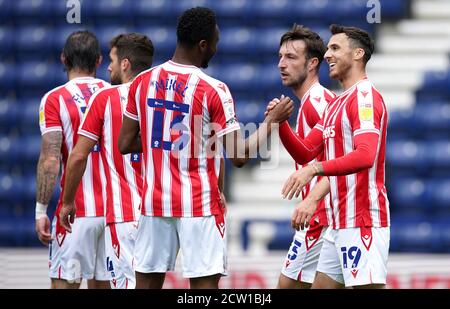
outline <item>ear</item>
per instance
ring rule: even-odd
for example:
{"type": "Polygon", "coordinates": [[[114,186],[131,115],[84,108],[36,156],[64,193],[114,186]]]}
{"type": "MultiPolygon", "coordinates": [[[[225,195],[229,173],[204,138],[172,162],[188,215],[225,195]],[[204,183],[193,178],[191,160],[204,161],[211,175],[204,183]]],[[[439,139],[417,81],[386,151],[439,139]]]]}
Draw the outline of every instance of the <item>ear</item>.
{"type": "Polygon", "coordinates": [[[130,59],[124,58],[121,62],[121,67],[122,71],[127,72],[125,71],[131,70],[131,64],[129,60],[130,59]]]}
{"type": "Polygon", "coordinates": [[[65,65],[66,59],[64,54],[62,51],[60,55],[60,60],[63,65],[64,67],[65,65]]]}
{"type": "Polygon", "coordinates": [[[208,42],[205,40],[201,40],[198,44],[200,50],[203,51],[207,49],[208,47],[208,42]]]}
{"type": "Polygon", "coordinates": [[[101,54],[98,59],[96,64],[96,68],[99,68],[103,60],[103,58],[101,54]]]}
{"type": "Polygon", "coordinates": [[[315,57],[310,59],[309,58],[308,71],[312,71],[317,69],[319,65],[319,61],[318,58],[315,57]]]}
{"type": "Polygon", "coordinates": [[[358,61],[362,59],[363,59],[363,58],[365,54],[365,53],[364,49],[360,48],[356,48],[353,53],[354,60],[358,60],[358,61]]]}

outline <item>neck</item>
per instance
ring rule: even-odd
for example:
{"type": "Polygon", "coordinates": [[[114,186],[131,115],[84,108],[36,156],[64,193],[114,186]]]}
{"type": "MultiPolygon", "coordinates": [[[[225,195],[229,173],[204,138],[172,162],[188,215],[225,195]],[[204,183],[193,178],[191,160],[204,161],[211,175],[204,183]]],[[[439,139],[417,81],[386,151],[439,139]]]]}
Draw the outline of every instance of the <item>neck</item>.
{"type": "Polygon", "coordinates": [[[311,76],[307,76],[307,77],[303,83],[297,88],[293,90],[294,93],[300,101],[303,97],[306,93],[311,87],[313,85],[319,81],[318,78],[319,77],[315,74],[311,76]]]}
{"type": "Polygon", "coordinates": [[[69,80],[76,79],[74,78],[87,77],[95,77],[96,73],[95,71],[90,73],[84,71],[78,70],[70,70],[72,71],[68,71],[67,75],[69,80]]]}
{"type": "Polygon", "coordinates": [[[347,75],[340,79],[340,84],[341,82],[344,91],[348,90],[350,88],[359,81],[365,78],[366,74],[365,69],[353,68],[352,69],[348,71],[347,75]]]}
{"type": "Polygon", "coordinates": [[[180,45],[177,45],[176,49],[173,56],[171,60],[177,63],[185,65],[190,65],[198,67],[201,67],[201,60],[198,54],[196,53],[192,50],[180,45]]]}
{"type": "Polygon", "coordinates": [[[123,84],[125,84],[130,82],[137,76],[135,76],[131,74],[126,76],[125,76],[121,78],[122,85],[123,84]]]}

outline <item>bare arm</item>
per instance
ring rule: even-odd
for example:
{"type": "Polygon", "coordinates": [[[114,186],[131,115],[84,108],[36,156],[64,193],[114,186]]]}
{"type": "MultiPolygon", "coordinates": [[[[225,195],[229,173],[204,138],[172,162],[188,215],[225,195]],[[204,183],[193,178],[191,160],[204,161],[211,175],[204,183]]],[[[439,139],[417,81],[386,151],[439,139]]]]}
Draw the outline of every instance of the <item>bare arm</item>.
{"type": "Polygon", "coordinates": [[[47,205],[51,198],[60,169],[61,150],[62,138],[62,132],[48,132],[42,136],[41,149],[37,170],[37,187],[36,198],[37,202],[47,205]]]}
{"type": "Polygon", "coordinates": [[[219,176],[218,183],[220,194],[222,204],[224,211],[224,215],[226,215],[227,211],[227,203],[226,198],[224,194],[225,176],[225,162],[223,158],[221,158],[220,171],[219,176]]]}
{"type": "Polygon", "coordinates": [[[261,146],[265,144],[272,130],[274,124],[281,122],[288,119],[293,110],[294,106],[292,100],[288,97],[283,97],[279,104],[277,116],[269,112],[264,121],[260,126],[257,131],[252,134],[248,139],[244,139],[240,130],[233,131],[223,137],[223,144],[225,148],[227,156],[236,167],[241,167],[247,163],[249,159],[256,156],[261,146]]]}
{"type": "Polygon", "coordinates": [[[79,184],[85,171],[88,157],[93,147],[95,146],[96,142],[95,140],[79,135],[77,142],[70,155],[67,163],[65,180],[63,198],[63,204],[73,203],[75,199],[76,192],[79,184]]]}
{"type": "Polygon", "coordinates": [[[124,115],[123,118],[123,122],[119,137],[118,146],[121,153],[124,154],[136,152],[142,152],[142,145],[141,140],[139,134],[140,131],[139,122],[128,117],[124,115]]]}
{"type": "Polygon", "coordinates": [[[62,132],[48,132],[42,136],[41,149],[40,155],[37,168],[36,191],[36,216],[35,229],[40,242],[46,245],[51,241],[50,222],[46,212],[48,204],[51,198],[59,172],[60,168],[61,147],[62,141],[62,132]]]}
{"type": "Polygon", "coordinates": [[[326,196],[330,191],[330,185],[328,177],[323,177],[311,191],[303,201],[298,205],[296,207],[292,216],[291,224],[294,229],[299,230],[299,228],[303,229],[309,226],[309,223],[317,207],[318,202],[326,196]]]}

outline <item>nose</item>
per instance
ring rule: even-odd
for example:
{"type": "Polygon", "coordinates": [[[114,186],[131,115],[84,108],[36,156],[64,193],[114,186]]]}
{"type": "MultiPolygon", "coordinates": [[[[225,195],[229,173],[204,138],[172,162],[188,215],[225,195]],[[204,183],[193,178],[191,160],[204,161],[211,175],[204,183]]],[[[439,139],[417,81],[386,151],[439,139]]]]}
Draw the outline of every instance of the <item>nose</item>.
{"type": "Polygon", "coordinates": [[[327,49],[326,54],[325,52],[324,58],[328,61],[329,61],[331,57],[331,53],[330,49],[327,49]]]}
{"type": "Polygon", "coordinates": [[[279,69],[287,67],[286,66],[283,58],[281,57],[279,60],[278,67],[279,69]]]}

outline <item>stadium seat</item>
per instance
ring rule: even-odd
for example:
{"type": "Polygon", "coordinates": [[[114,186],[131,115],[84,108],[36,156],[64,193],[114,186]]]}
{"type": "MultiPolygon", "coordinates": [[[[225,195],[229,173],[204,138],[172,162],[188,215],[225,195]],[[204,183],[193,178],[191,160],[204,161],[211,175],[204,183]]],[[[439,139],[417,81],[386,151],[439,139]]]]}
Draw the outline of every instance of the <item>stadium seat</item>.
{"type": "Polygon", "coordinates": [[[392,211],[400,211],[404,213],[410,212],[425,211],[425,210],[433,207],[430,192],[430,183],[423,179],[419,178],[398,178],[398,177],[389,182],[388,189],[388,195],[390,200],[392,211]]]}
{"type": "Polygon", "coordinates": [[[0,175],[0,201],[9,202],[13,204],[20,204],[23,200],[23,193],[22,195],[23,184],[20,177],[16,177],[6,174],[0,175]]]}
{"type": "Polygon", "coordinates": [[[15,1],[11,1],[13,5],[13,10],[15,18],[19,19],[25,17],[30,18],[28,17],[39,18],[49,18],[52,14],[52,7],[53,1],[39,0],[17,0],[15,1]]]}
{"type": "Polygon", "coordinates": [[[221,80],[227,84],[232,90],[243,90],[252,91],[256,89],[260,89],[257,82],[256,82],[259,78],[258,74],[259,72],[259,66],[254,65],[245,63],[236,64],[225,67],[220,70],[217,79],[221,80]]]}
{"type": "Polygon", "coordinates": [[[11,2],[10,0],[0,0],[0,19],[3,21],[9,21],[9,17],[10,19],[12,14],[11,2]]]}
{"type": "MultiPolygon", "coordinates": [[[[96,32],[97,37],[99,41],[102,51],[108,51],[109,53],[109,44],[112,38],[120,34],[130,32],[130,29],[127,28],[122,26],[116,25],[118,26],[107,26],[99,28],[96,32]]],[[[106,62],[109,59],[105,59],[106,62]]]]}
{"type": "Polygon", "coordinates": [[[386,159],[390,165],[396,168],[403,169],[409,169],[412,171],[421,173],[428,172],[429,162],[427,155],[426,150],[423,146],[423,143],[415,140],[392,140],[387,144],[386,151],[386,159]]]}
{"type": "Polygon", "coordinates": [[[415,118],[417,125],[427,131],[431,130],[436,131],[446,131],[450,136],[450,104],[434,103],[436,104],[426,104],[428,105],[421,104],[417,105],[414,110],[415,118]]]}
{"type": "Polygon", "coordinates": [[[255,2],[251,0],[232,0],[224,1],[208,0],[207,6],[216,12],[218,19],[219,25],[223,26],[224,17],[230,18],[243,17],[247,19],[252,19],[256,8],[258,7],[261,1],[259,0],[255,8],[255,2]]]}
{"type": "Polygon", "coordinates": [[[265,107],[262,102],[250,101],[240,101],[236,103],[236,114],[238,119],[240,123],[247,124],[252,123],[257,124],[261,122],[264,118],[265,107]]]}
{"type": "Polygon", "coordinates": [[[445,169],[447,173],[450,168],[450,143],[447,139],[437,140],[438,141],[427,142],[425,148],[426,146],[429,161],[434,170],[437,171],[440,169],[445,169]]]}
{"type": "Polygon", "coordinates": [[[432,221],[429,221],[425,219],[404,217],[397,217],[391,221],[391,237],[393,240],[393,248],[395,251],[406,252],[438,252],[442,251],[441,240],[441,235],[439,227],[432,221]]]}
{"type": "Polygon", "coordinates": [[[388,130],[389,134],[393,134],[396,135],[400,133],[404,136],[408,136],[408,135],[412,137],[416,135],[422,131],[420,125],[415,122],[414,115],[414,108],[409,108],[407,109],[399,109],[393,110],[389,112],[388,119],[388,130]],[[411,122],[416,124],[413,126],[411,126],[411,122]],[[403,134],[405,130],[409,133],[403,134]],[[408,130],[405,129],[408,128],[408,130]]]}
{"type": "Polygon", "coordinates": [[[160,22],[164,22],[164,20],[169,14],[171,9],[171,5],[170,1],[160,0],[149,1],[147,0],[136,0],[132,6],[133,14],[138,17],[140,23],[145,23],[148,27],[148,24],[159,24],[160,22]]]}
{"type": "Polygon", "coordinates": [[[145,27],[140,29],[140,32],[148,36],[151,40],[154,46],[155,51],[155,55],[166,60],[167,60],[169,54],[171,55],[175,49],[176,43],[176,34],[171,27],[157,26],[150,27],[145,27]],[[162,56],[166,54],[168,56],[162,56]]]}
{"type": "Polygon", "coordinates": [[[7,133],[13,128],[16,126],[17,117],[19,114],[20,109],[18,108],[17,103],[17,102],[11,99],[5,99],[0,99],[0,134],[7,133]]]}
{"type": "Polygon", "coordinates": [[[438,207],[442,210],[447,212],[450,213],[450,180],[448,179],[443,178],[441,179],[434,179],[431,183],[430,187],[431,199],[434,206],[438,207]]]}
{"type": "Polygon", "coordinates": [[[118,17],[125,15],[130,15],[131,7],[135,4],[126,0],[97,0],[92,2],[92,8],[93,16],[97,21],[98,19],[102,20],[103,18],[118,17]]]}
{"type": "Polygon", "coordinates": [[[12,27],[10,27],[0,26],[0,46],[2,47],[0,50],[0,54],[4,57],[11,53],[13,49],[14,32],[12,27]]]}
{"type": "Polygon", "coordinates": [[[42,87],[44,84],[49,90],[55,86],[55,71],[60,69],[53,65],[53,63],[32,61],[33,62],[29,62],[23,63],[19,66],[18,75],[18,87],[22,88],[31,87],[42,87]]]}
{"type": "Polygon", "coordinates": [[[44,26],[40,27],[32,26],[22,27],[18,28],[17,34],[15,36],[15,45],[17,50],[21,52],[25,51],[34,53],[39,54],[48,53],[48,49],[52,42],[52,37],[53,33],[50,28],[44,26]]]}
{"type": "Polygon", "coordinates": [[[257,40],[252,28],[244,27],[231,27],[222,30],[219,44],[219,48],[222,52],[231,53],[250,53],[254,50],[255,46],[254,45],[257,40]]]}
{"type": "Polygon", "coordinates": [[[9,90],[15,86],[16,80],[16,72],[14,63],[10,62],[2,62],[0,59],[0,84],[2,88],[3,88],[5,92],[9,90]]]}
{"type": "Polygon", "coordinates": [[[258,17],[262,19],[271,18],[282,18],[284,19],[292,15],[292,9],[297,1],[287,0],[261,0],[253,7],[258,17]]]}

